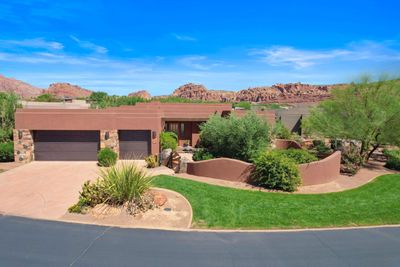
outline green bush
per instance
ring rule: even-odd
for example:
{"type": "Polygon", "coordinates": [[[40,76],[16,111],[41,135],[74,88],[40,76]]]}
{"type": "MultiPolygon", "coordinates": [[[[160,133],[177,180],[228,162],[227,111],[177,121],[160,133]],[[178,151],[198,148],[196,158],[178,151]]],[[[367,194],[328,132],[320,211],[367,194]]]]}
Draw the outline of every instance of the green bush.
{"type": "Polygon", "coordinates": [[[196,149],[193,154],[193,159],[194,161],[198,161],[212,159],[215,157],[209,152],[205,149],[199,148],[200,149],[196,149]]]}
{"type": "Polygon", "coordinates": [[[233,108],[241,108],[247,110],[251,110],[251,103],[246,101],[242,101],[242,102],[233,103],[233,108]]]}
{"type": "Polygon", "coordinates": [[[215,157],[225,157],[237,159],[245,161],[251,161],[252,158],[260,152],[266,150],[270,143],[270,134],[269,127],[266,121],[259,117],[253,112],[248,112],[244,117],[238,117],[233,114],[226,118],[219,115],[212,116],[207,122],[200,125],[201,132],[200,135],[200,146],[210,152],[215,157]]]}
{"type": "Polygon", "coordinates": [[[389,150],[385,149],[384,151],[384,155],[386,155],[388,159],[385,165],[385,167],[390,168],[388,169],[400,170],[400,150],[389,150]]]}
{"type": "Polygon", "coordinates": [[[19,98],[15,93],[10,93],[0,92],[0,143],[11,141],[13,140],[12,133],[14,128],[15,114],[16,108],[22,107],[18,102],[19,98]]]}
{"type": "Polygon", "coordinates": [[[288,158],[291,159],[298,164],[309,163],[315,161],[319,160],[318,159],[317,157],[306,150],[300,149],[288,149],[286,150],[275,150],[274,152],[277,154],[279,154],[288,158]]]}
{"type": "Polygon", "coordinates": [[[108,167],[112,166],[116,164],[118,158],[118,154],[111,149],[109,148],[105,148],[100,150],[97,156],[99,165],[104,167],[108,167]]]}
{"type": "Polygon", "coordinates": [[[178,137],[176,133],[172,132],[162,132],[160,135],[160,144],[162,149],[171,149],[174,151],[176,150],[178,143],[178,137]]]}
{"type": "Polygon", "coordinates": [[[51,94],[46,94],[48,93],[40,95],[35,98],[35,101],[40,102],[62,102],[62,100],[58,98],[51,94]]]}
{"type": "Polygon", "coordinates": [[[108,197],[106,193],[106,189],[103,180],[97,180],[93,182],[87,181],[82,185],[82,190],[79,194],[79,201],[68,209],[69,212],[76,213],[85,213],[88,207],[93,207],[99,204],[106,202],[108,197]]]}
{"type": "Polygon", "coordinates": [[[281,153],[277,151],[270,151],[259,154],[254,160],[255,168],[251,175],[252,182],[259,186],[271,189],[281,190],[291,192],[295,191],[300,184],[301,184],[301,180],[297,164],[294,160],[287,157],[281,153]]]}
{"type": "Polygon", "coordinates": [[[0,162],[9,162],[14,161],[14,145],[12,141],[8,141],[10,142],[0,143],[0,162]]]}
{"type": "Polygon", "coordinates": [[[156,155],[151,155],[145,158],[146,165],[147,163],[147,168],[154,168],[158,166],[158,159],[156,155]]]}
{"type": "Polygon", "coordinates": [[[274,126],[272,130],[272,133],[275,138],[280,139],[291,139],[292,136],[290,131],[283,125],[281,121],[277,121],[274,126]]]}
{"type": "Polygon", "coordinates": [[[69,208],[70,212],[82,213],[89,208],[104,203],[110,205],[125,206],[131,214],[135,214],[139,212],[153,207],[153,200],[147,192],[150,189],[152,178],[134,164],[130,163],[123,163],[118,166],[113,166],[109,168],[101,170],[99,179],[93,182],[88,181],[83,184],[78,203],[75,204],[69,208]]]}

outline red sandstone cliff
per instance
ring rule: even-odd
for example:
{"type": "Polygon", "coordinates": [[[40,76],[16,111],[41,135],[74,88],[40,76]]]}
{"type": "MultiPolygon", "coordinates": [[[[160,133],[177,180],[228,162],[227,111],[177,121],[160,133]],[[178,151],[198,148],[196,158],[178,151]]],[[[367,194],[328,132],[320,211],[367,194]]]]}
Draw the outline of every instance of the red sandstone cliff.
{"type": "Polygon", "coordinates": [[[92,91],[82,88],[76,85],[74,85],[67,83],[53,83],[52,85],[51,83],[47,91],[45,92],[51,94],[57,97],[64,98],[62,97],[80,98],[89,97],[92,93],[92,91]]]}
{"type": "Polygon", "coordinates": [[[35,87],[29,84],[22,81],[11,78],[8,78],[2,75],[0,75],[0,92],[13,92],[18,95],[22,98],[24,99],[28,99],[33,98],[43,93],[44,90],[40,88],[35,87]]]}
{"type": "Polygon", "coordinates": [[[139,97],[143,98],[144,99],[151,99],[151,97],[150,93],[145,90],[139,90],[141,91],[137,91],[129,94],[128,96],[139,97]]]}
{"type": "Polygon", "coordinates": [[[270,87],[257,87],[239,91],[240,92],[226,91],[208,90],[203,85],[199,85],[190,83],[180,87],[173,92],[174,96],[196,100],[213,101],[220,101],[224,102],[229,101],[267,102],[272,103],[279,102],[286,103],[313,102],[320,101],[329,97],[330,97],[330,90],[333,86],[322,86],[297,83],[283,84],[277,84],[270,87]]]}

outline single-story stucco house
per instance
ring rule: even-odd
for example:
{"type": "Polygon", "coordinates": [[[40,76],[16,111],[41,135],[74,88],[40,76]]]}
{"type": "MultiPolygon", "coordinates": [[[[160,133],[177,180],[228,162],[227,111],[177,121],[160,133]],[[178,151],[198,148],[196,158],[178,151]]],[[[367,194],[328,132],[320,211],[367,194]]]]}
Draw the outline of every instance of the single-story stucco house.
{"type": "MultiPolygon", "coordinates": [[[[160,150],[159,136],[163,130],[177,132],[179,145],[183,146],[185,144],[195,146],[199,139],[199,126],[215,113],[224,116],[232,112],[231,104],[216,104],[170,103],[150,102],[148,103],[139,103],[133,106],[126,106],[103,109],[39,109],[30,108],[17,109],[15,116],[14,145],[15,162],[29,162],[33,160],[71,161],[96,160],[99,149],[109,147],[119,154],[119,159],[143,158],[151,154],[158,154],[160,150]]],[[[272,124],[275,119],[274,112],[266,112],[258,116],[264,116],[272,124]]]]}

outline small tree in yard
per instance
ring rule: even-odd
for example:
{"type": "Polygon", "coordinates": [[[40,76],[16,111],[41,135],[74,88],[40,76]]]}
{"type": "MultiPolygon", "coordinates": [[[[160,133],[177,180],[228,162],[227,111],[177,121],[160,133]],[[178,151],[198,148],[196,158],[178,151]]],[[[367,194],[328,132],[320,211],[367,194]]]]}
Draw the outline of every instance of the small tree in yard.
{"type": "Polygon", "coordinates": [[[310,117],[305,121],[305,127],[312,133],[316,133],[329,138],[347,140],[353,143],[358,143],[358,152],[360,159],[359,164],[365,163],[370,158],[372,154],[380,145],[385,144],[400,145],[400,82],[396,80],[373,82],[365,79],[359,83],[353,83],[344,89],[336,89],[332,90],[332,99],[321,102],[311,113],[310,117]]]}
{"type": "Polygon", "coordinates": [[[201,146],[209,152],[215,157],[227,157],[247,161],[251,161],[254,156],[267,148],[270,142],[270,130],[267,122],[260,118],[253,112],[248,112],[244,117],[239,117],[232,115],[226,118],[216,115],[212,116],[208,121],[200,126],[201,132],[200,134],[201,146]]]}

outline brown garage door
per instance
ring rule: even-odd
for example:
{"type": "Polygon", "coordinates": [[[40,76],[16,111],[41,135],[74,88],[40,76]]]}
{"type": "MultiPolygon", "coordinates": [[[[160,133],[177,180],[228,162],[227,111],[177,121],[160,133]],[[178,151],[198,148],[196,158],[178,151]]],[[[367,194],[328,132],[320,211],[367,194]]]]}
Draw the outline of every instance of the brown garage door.
{"type": "Polygon", "coordinates": [[[97,154],[99,147],[99,131],[44,131],[34,131],[34,142],[35,160],[42,161],[84,161],[97,160],[97,154]]]}
{"type": "Polygon", "coordinates": [[[149,155],[151,150],[151,143],[150,138],[151,132],[144,130],[119,130],[119,136],[120,158],[123,159],[142,159],[149,155]]]}

